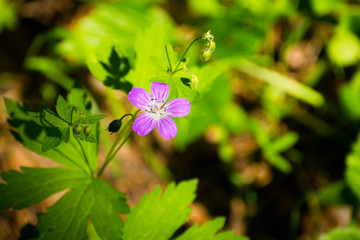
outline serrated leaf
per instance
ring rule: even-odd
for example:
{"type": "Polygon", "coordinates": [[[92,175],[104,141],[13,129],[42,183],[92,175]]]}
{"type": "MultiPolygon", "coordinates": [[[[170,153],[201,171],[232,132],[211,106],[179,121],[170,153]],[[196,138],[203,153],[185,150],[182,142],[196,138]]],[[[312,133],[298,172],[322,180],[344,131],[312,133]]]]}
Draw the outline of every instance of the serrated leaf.
{"type": "Polygon", "coordinates": [[[65,127],[67,128],[61,128],[60,131],[62,136],[62,140],[66,143],[68,143],[70,136],[70,127],[65,127]]]}
{"type": "MultiPolygon", "coordinates": [[[[45,128],[39,125],[40,120],[39,113],[29,112],[29,108],[20,106],[15,102],[5,98],[5,104],[8,112],[12,119],[8,119],[9,124],[17,130],[17,132],[12,131],[12,133],[17,140],[24,144],[25,147],[39,154],[47,157],[61,164],[70,168],[79,168],[88,173],[89,171],[81,149],[73,136],[69,136],[69,140],[72,144],[58,143],[60,139],[67,139],[68,130],[64,130],[62,135],[60,131],[63,128],[58,128],[59,134],[52,135],[48,133],[46,138],[45,128]],[[37,117],[34,122],[34,116],[37,117]]],[[[86,155],[89,161],[92,172],[95,172],[97,165],[97,139],[95,143],[91,142],[83,142],[82,145],[86,155]]],[[[69,94],[70,98],[73,103],[81,100],[84,101],[84,95],[80,89],[75,89],[69,94]]],[[[98,124],[92,124],[93,134],[96,138],[98,134],[98,124]]],[[[85,109],[85,103],[79,105],[85,109]]],[[[64,127],[69,128],[68,124],[64,127]]]]}
{"type": "Polygon", "coordinates": [[[86,235],[86,231],[88,219],[93,203],[92,195],[90,191],[90,185],[82,185],[72,189],[68,192],[52,206],[48,208],[48,212],[41,216],[37,226],[40,233],[39,239],[45,239],[59,240],[63,239],[72,240],[84,239],[86,235]]]}
{"type": "Polygon", "coordinates": [[[190,214],[190,210],[187,206],[195,199],[195,192],[197,184],[197,180],[188,181],[180,182],[177,186],[173,183],[169,184],[162,195],[160,186],[155,188],[149,195],[144,196],[138,205],[134,206],[127,218],[127,219],[124,229],[124,240],[139,240],[143,239],[150,240],[168,240],[180,226],[186,222],[188,217],[190,214]]]}
{"type": "MultiPolygon", "coordinates": [[[[85,115],[87,120],[89,124],[92,124],[96,123],[106,117],[104,115],[92,114],[88,112],[85,115]]],[[[87,123],[85,119],[82,119],[82,124],[86,124],[87,123]]]]}
{"type": "Polygon", "coordinates": [[[37,227],[40,233],[39,239],[66,240],[72,240],[85,239],[87,226],[89,217],[93,221],[97,234],[104,239],[114,240],[121,239],[123,224],[122,220],[117,216],[115,212],[124,213],[128,213],[128,208],[125,199],[124,194],[118,192],[101,179],[94,179],[90,184],[86,184],[73,188],[51,207],[48,210],[48,212],[41,216],[37,227]]]}
{"type": "Polygon", "coordinates": [[[220,233],[221,234],[215,234],[224,226],[225,222],[225,218],[217,218],[215,219],[207,222],[203,225],[200,228],[198,225],[194,225],[183,233],[183,234],[175,239],[176,240],[220,240],[224,239],[229,240],[244,240],[248,239],[246,237],[238,236],[233,235],[233,233],[229,231],[220,233]]]}
{"type": "Polygon", "coordinates": [[[67,122],[69,123],[73,122],[72,121],[71,117],[73,108],[67,104],[67,103],[61,95],[59,95],[57,100],[56,107],[57,114],[63,119],[67,122]]]}
{"type": "Polygon", "coordinates": [[[117,191],[112,187],[105,182],[99,179],[95,179],[93,183],[93,191],[94,205],[92,208],[90,215],[96,231],[99,236],[103,239],[115,239],[113,240],[121,239],[124,223],[114,212],[116,212],[124,214],[129,212],[129,209],[126,203],[125,195],[117,191]]]}
{"type": "MultiPolygon", "coordinates": [[[[86,112],[85,101],[85,94],[83,90],[79,88],[73,87],[67,96],[68,103],[69,105],[78,107],[82,112],[86,112]]],[[[74,120],[73,118],[73,122],[75,122],[74,120]]]]}
{"type": "Polygon", "coordinates": [[[42,151],[45,152],[51,149],[55,148],[61,143],[62,139],[62,134],[58,128],[46,128],[45,130],[46,134],[42,140],[42,151]]]}
{"type": "MultiPolygon", "coordinates": [[[[134,87],[139,87],[148,90],[151,84],[149,81],[152,78],[160,76],[168,75],[167,73],[160,69],[158,67],[153,61],[152,59],[166,59],[165,50],[164,48],[165,44],[166,34],[162,25],[160,24],[153,24],[152,26],[146,29],[136,37],[135,44],[134,48],[136,52],[136,59],[134,69],[131,70],[129,74],[129,79],[134,87]]],[[[168,66],[166,64],[164,67],[168,66]]]]}
{"type": "Polygon", "coordinates": [[[90,180],[89,176],[79,170],[73,170],[62,168],[33,168],[21,167],[21,172],[12,170],[8,172],[3,172],[0,176],[7,184],[0,184],[0,210],[4,210],[10,207],[17,209],[25,208],[40,202],[51,195],[56,193],[69,187],[84,183],[90,180]]]}
{"type": "Polygon", "coordinates": [[[28,113],[32,118],[32,120],[38,124],[38,125],[46,127],[66,127],[70,125],[67,122],[61,118],[55,113],[49,109],[42,107],[39,113],[30,112],[28,113]]]}

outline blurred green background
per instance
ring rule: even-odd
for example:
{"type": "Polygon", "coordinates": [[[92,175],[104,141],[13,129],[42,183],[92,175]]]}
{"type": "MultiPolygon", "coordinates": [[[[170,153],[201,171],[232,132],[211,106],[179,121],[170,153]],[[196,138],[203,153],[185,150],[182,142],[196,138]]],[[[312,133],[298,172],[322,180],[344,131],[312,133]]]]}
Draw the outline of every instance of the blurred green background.
{"type": "MultiPolygon", "coordinates": [[[[92,98],[97,111],[107,116],[103,122],[102,147],[103,151],[109,148],[112,139],[105,131],[107,124],[131,110],[126,94],[129,86],[149,88],[151,82],[166,74],[165,44],[171,44],[178,56],[182,54],[190,42],[210,29],[215,38],[216,49],[208,63],[199,58],[203,44],[197,41],[187,55],[187,67],[199,80],[196,93],[183,91],[180,85],[177,95],[191,99],[192,111],[188,117],[177,120],[179,132],[173,142],[164,140],[155,132],[144,138],[135,135],[126,149],[123,158],[139,158],[146,169],[131,176],[126,176],[126,166],[113,163],[107,177],[124,192],[146,192],[147,188],[124,188],[121,181],[138,177],[158,183],[194,178],[199,178],[198,197],[194,206],[200,212],[193,222],[201,222],[212,216],[227,216],[227,227],[252,239],[316,239],[334,229],[342,227],[345,235],[358,236],[360,185],[360,141],[357,137],[360,125],[360,1],[356,0],[178,0],[79,1],[67,0],[48,0],[16,1],[0,0],[0,94],[26,103],[36,110],[42,104],[52,109],[58,94],[65,95],[75,82],[83,87],[92,98]]],[[[0,151],[4,159],[0,163],[0,170],[4,171],[21,163],[42,165],[41,161],[35,163],[20,159],[14,152],[23,151],[20,145],[10,146],[5,107],[1,100],[0,151]]],[[[12,226],[6,236],[17,236],[23,225],[1,215],[2,222],[12,226]]],[[[337,231],[323,239],[347,239],[342,235],[336,238],[337,231]]]]}

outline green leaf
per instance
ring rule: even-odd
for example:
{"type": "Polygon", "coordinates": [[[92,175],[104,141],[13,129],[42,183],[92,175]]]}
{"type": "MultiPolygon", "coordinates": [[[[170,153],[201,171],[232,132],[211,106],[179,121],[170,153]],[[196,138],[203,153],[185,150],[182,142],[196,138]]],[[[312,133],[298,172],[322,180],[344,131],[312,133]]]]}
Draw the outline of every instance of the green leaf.
{"type": "Polygon", "coordinates": [[[333,230],[325,235],[322,236],[318,239],[321,240],[355,240],[360,239],[360,228],[350,227],[349,228],[343,229],[337,229],[333,230]]]}
{"type": "MultiPolygon", "coordinates": [[[[86,172],[89,172],[84,156],[80,147],[76,140],[70,133],[69,123],[67,123],[50,110],[46,109],[39,113],[31,112],[29,108],[19,106],[17,103],[5,98],[6,109],[11,117],[8,121],[10,125],[15,128],[18,132],[12,132],[15,138],[22,143],[29,149],[35,152],[51,159],[70,168],[79,168],[86,172]],[[57,128],[51,127],[59,121],[61,122],[61,126],[57,128]]],[[[89,116],[91,122],[95,122],[91,126],[93,130],[91,136],[81,143],[87,158],[89,161],[92,172],[95,172],[98,163],[97,154],[98,149],[97,145],[98,127],[97,121],[104,117],[101,115],[93,115],[89,112],[86,112],[86,116],[89,116]]],[[[85,113],[85,95],[81,89],[73,88],[68,95],[69,102],[68,107],[77,105],[85,113]]],[[[61,114],[69,115],[71,111],[70,108],[66,108],[60,97],[59,99],[58,108],[61,114]],[[69,113],[65,113],[65,108],[69,113]]]]}
{"type": "Polygon", "coordinates": [[[7,184],[0,184],[0,210],[4,210],[11,207],[15,209],[22,209],[38,203],[51,195],[70,187],[82,184],[90,180],[88,175],[81,171],[62,168],[33,168],[21,167],[21,172],[12,170],[8,172],[3,172],[0,176],[7,184]]]}
{"type": "Polygon", "coordinates": [[[180,182],[177,186],[173,183],[169,184],[162,195],[160,185],[154,189],[150,194],[143,197],[138,205],[134,206],[127,218],[127,219],[124,229],[124,240],[139,240],[143,239],[150,240],[166,240],[170,238],[180,226],[186,222],[190,214],[190,210],[187,206],[195,199],[195,192],[197,184],[197,180],[188,181],[180,182]]]}
{"type": "Polygon", "coordinates": [[[68,143],[70,136],[70,127],[66,127],[68,128],[61,128],[60,131],[62,136],[62,140],[66,143],[68,143]]]}
{"type": "MultiPolygon", "coordinates": [[[[30,70],[39,72],[43,75],[49,80],[53,82],[62,87],[68,91],[72,88],[75,80],[68,76],[69,75],[65,74],[71,70],[69,66],[66,62],[61,59],[57,58],[54,59],[49,57],[30,56],[25,59],[24,64],[26,68],[30,70]]],[[[51,29],[47,35],[50,39],[52,33],[51,29]]],[[[45,41],[40,38],[44,36],[40,36],[34,41],[41,39],[41,41],[45,41]]]]}
{"type": "Polygon", "coordinates": [[[42,147],[42,151],[45,152],[51,149],[55,148],[61,143],[62,139],[62,134],[59,130],[58,128],[46,128],[45,130],[46,134],[43,139],[42,142],[43,143],[42,147]]]}
{"type": "Polygon", "coordinates": [[[119,49],[114,46],[113,43],[108,40],[102,40],[98,49],[96,49],[93,56],[87,60],[87,64],[91,72],[95,77],[98,80],[102,82],[107,86],[116,89],[121,90],[127,93],[132,89],[132,84],[125,79],[130,70],[130,62],[128,57],[124,56],[119,49]]]}
{"type": "Polygon", "coordinates": [[[134,69],[131,70],[129,74],[129,79],[132,83],[134,87],[139,87],[148,90],[150,89],[151,82],[149,80],[155,77],[163,76],[167,76],[168,74],[162,70],[155,64],[153,59],[164,59],[160,61],[164,64],[165,63],[164,67],[168,66],[164,47],[165,45],[165,39],[167,39],[165,30],[161,24],[153,24],[152,26],[146,29],[136,37],[135,43],[136,59],[134,69]]]}
{"type": "Polygon", "coordinates": [[[73,108],[67,104],[67,103],[61,95],[59,95],[57,100],[56,107],[57,114],[63,119],[67,122],[70,123],[72,122],[71,116],[72,114],[72,110],[73,108]]]}
{"type": "Polygon", "coordinates": [[[48,208],[48,212],[40,217],[37,227],[40,233],[39,239],[51,239],[55,240],[66,239],[70,240],[74,239],[84,239],[86,235],[86,230],[88,219],[93,203],[92,195],[90,192],[89,185],[82,185],[75,188],[73,188],[67,193],[51,207],[48,208]]]}
{"type": "Polygon", "coordinates": [[[112,187],[105,182],[99,179],[95,179],[93,183],[93,191],[94,205],[92,208],[90,215],[97,233],[102,239],[120,239],[121,235],[122,235],[124,223],[114,212],[122,213],[124,214],[129,212],[129,209],[126,203],[125,195],[117,191],[112,187]]]}
{"type": "MultiPolygon", "coordinates": [[[[68,104],[71,106],[75,106],[79,108],[82,112],[86,112],[85,101],[85,95],[84,91],[80,88],[75,87],[71,89],[71,90],[67,96],[68,104]]],[[[74,118],[73,121],[74,122],[75,122],[74,118]]]]}
{"type": "MultiPolygon", "coordinates": [[[[89,124],[92,124],[96,123],[106,117],[104,115],[92,114],[88,112],[85,115],[87,120],[89,124]]],[[[82,119],[82,122],[80,123],[85,124],[87,123],[85,119],[82,119]]]]}
{"type": "Polygon", "coordinates": [[[115,212],[122,213],[128,213],[128,207],[125,201],[124,194],[118,192],[101,179],[94,179],[90,184],[86,184],[79,186],[73,188],[51,207],[48,210],[48,212],[41,216],[37,227],[40,233],[39,239],[66,240],[72,240],[85,239],[87,226],[89,217],[93,221],[97,234],[104,239],[114,240],[121,239],[123,226],[122,220],[117,216],[115,212]]]}
{"type": "Polygon", "coordinates": [[[49,109],[42,107],[39,113],[30,112],[28,113],[32,118],[32,120],[38,124],[38,125],[46,127],[66,127],[70,125],[65,121],[65,120],[61,118],[55,113],[49,109]]]}
{"type": "Polygon", "coordinates": [[[225,222],[225,218],[216,218],[216,219],[209,221],[200,227],[198,225],[194,225],[183,233],[183,234],[175,239],[176,240],[220,240],[224,239],[229,240],[244,240],[248,239],[246,237],[238,236],[233,235],[233,233],[229,231],[220,233],[216,235],[217,232],[224,226],[225,222]]]}
{"type": "Polygon", "coordinates": [[[272,147],[275,152],[283,152],[283,151],[288,149],[294,145],[298,140],[299,137],[297,133],[295,132],[289,132],[284,135],[278,138],[272,143],[272,147]]]}

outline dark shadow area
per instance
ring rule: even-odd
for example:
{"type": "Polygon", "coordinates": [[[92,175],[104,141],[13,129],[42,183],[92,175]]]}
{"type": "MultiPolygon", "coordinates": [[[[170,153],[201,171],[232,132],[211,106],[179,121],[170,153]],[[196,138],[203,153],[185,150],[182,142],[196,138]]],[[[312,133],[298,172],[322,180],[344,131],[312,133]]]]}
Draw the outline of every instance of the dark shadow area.
{"type": "Polygon", "coordinates": [[[119,56],[114,47],[113,46],[111,53],[111,54],[108,60],[109,64],[100,61],[100,63],[104,69],[108,72],[109,75],[106,78],[104,82],[105,85],[114,89],[116,89],[124,91],[127,93],[132,89],[132,84],[124,79],[123,78],[129,73],[130,69],[130,64],[128,58],[119,56]]]}

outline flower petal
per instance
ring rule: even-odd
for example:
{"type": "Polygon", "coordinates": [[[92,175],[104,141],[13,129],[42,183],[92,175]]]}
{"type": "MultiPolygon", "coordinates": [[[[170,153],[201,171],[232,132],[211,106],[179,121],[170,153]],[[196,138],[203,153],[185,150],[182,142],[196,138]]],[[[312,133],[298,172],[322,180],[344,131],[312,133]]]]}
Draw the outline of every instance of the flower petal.
{"type": "Polygon", "coordinates": [[[147,112],[139,115],[135,120],[133,124],[133,129],[138,135],[143,136],[147,135],[148,133],[152,131],[155,126],[156,122],[154,118],[152,113],[147,113],[147,112]]]}
{"type": "Polygon", "coordinates": [[[169,95],[170,90],[169,85],[165,83],[153,82],[151,86],[151,98],[154,99],[158,100],[161,105],[164,104],[167,99],[169,95]]]}
{"type": "Polygon", "coordinates": [[[174,120],[169,117],[164,117],[160,119],[159,120],[157,124],[157,128],[161,136],[165,138],[166,139],[170,139],[175,137],[177,133],[178,130],[174,120]]]}
{"type": "Polygon", "coordinates": [[[151,108],[151,104],[150,97],[149,93],[144,90],[145,89],[139,88],[134,88],[129,92],[128,97],[129,101],[136,107],[143,110],[148,110],[151,108]]]}
{"type": "Polygon", "coordinates": [[[163,108],[166,113],[167,111],[167,115],[171,117],[182,117],[188,115],[190,112],[191,105],[189,101],[187,99],[183,98],[176,98],[178,99],[173,99],[166,103],[163,108]]]}

